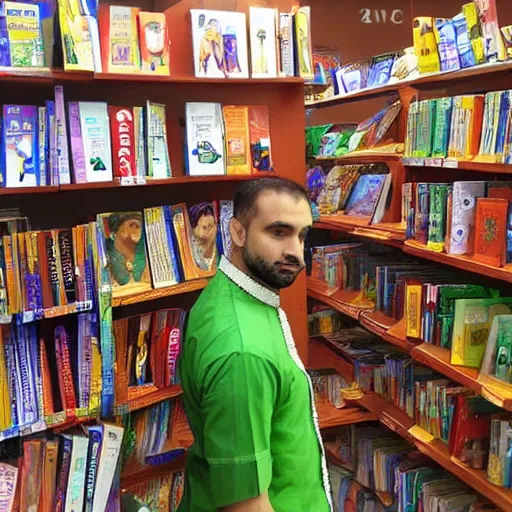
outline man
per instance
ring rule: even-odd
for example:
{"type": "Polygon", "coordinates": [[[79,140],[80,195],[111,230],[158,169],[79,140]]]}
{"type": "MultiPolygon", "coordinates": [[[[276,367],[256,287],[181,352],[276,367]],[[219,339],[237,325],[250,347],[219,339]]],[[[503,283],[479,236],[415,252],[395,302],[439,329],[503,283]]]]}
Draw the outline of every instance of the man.
{"type": "Polygon", "coordinates": [[[247,182],[238,190],[234,203],[234,216],[229,224],[232,247],[231,262],[222,257],[217,273],[191,310],[180,365],[186,413],[195,438],[187,460],[185,492],[179,511],[184,512],[327,512],[332,510],[327,472],[312,398],[310,381],[298,356],[286,316],[279,306],[279,290],[291,285],[304,266],[304,241],[312,220],[307,194],[299,185],[284,179],[272,177],[247,182]]]}

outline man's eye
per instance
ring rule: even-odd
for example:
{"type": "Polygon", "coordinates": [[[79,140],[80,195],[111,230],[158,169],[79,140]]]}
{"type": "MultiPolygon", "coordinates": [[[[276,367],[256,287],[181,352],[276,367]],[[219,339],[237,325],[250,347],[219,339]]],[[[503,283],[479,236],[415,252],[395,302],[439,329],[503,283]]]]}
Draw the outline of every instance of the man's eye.
{"type": "Polygon", "coordinates": [[[277,230],[273,230],[273,235],[280,238],[285,236],[286,234],[284,230],[278,229],[277,230]]]}

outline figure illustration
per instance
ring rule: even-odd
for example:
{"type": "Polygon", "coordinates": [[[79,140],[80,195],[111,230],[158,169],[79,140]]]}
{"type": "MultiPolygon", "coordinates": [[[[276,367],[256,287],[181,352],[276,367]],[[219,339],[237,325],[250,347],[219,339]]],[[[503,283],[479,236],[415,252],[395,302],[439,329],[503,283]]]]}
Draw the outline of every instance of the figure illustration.
{"type": "Polygon", "coordinates": [[[216,261],[217,253],[216,240],[218,224],[212,203],[204,202],[193,206],[189,208],[189,217],[192,230],[192,238],[191,242],[193,258],[197,266],[203,270],[211,270],[216,261]]]}
{"type": "Polygon", "coordinates": [[[200,44],[199,58],[200,60],[200,67],[206,76],[219,76],[227,77],[228,74],[225,63],[224,50],[224,42],[222,34],[220,21],[215,19],[211,19],[205,27],[205,29],[200,44]]]}

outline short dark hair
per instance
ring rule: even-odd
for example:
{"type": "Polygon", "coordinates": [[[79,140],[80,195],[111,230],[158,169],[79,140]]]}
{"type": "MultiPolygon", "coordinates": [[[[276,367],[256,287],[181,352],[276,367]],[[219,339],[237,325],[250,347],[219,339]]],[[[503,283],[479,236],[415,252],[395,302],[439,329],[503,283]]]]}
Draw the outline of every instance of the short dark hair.
{"type": "Polygon", "coordinates": [[[290,195],[297,199],[304,199],[309,205],[309,199],[306,190],[300,185],[292,180],[280,177],[265,177],[263,178],[257,178],[246,182],[237,189],[234,200],[234,209],[233,214],[242,224],[247,225],[252,219],[256,213],[256,202],[261,193],[269,191],[290,195]]]}
{"type": "Polygon", "coordinates": [[[208,202],[203,202],[198,204],[191,206],[188,210],[189,219],[191,224],[192,229],[196,228],[201,217],[206,216],[214,216],[214,211],[212,203],[208,202]]]}

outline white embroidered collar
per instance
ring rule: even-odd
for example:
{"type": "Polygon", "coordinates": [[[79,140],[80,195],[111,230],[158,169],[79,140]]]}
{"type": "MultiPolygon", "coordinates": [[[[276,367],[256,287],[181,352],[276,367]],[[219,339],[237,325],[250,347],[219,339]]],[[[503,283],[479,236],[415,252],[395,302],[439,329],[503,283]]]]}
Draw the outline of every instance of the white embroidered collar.
{"type": "Polygon", "coordinates": [[[234,265],[222,254],[218,269],[221,271],[232,281],[239,287],[247,293],[258,300],[276,309],[280,307],[280,300],[279,295],[271,291],[260,284],[239,269],[234,265]]]}

